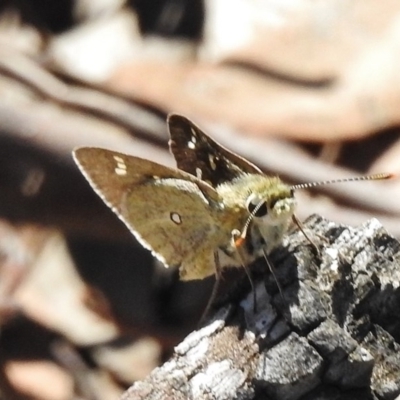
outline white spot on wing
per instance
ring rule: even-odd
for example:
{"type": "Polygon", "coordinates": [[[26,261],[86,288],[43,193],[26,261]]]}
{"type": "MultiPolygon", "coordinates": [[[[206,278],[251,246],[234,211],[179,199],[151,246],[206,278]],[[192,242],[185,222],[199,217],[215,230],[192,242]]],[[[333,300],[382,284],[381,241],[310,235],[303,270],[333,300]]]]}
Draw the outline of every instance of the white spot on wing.
{"type": "Polygon", "coordinates": [[[127,167],[123,158],[119,156],[115,155],[113,157],[117,164],[114,170],[116,174],[122,176],[127,174],[127,167]]]}
{"type": "Polygon", "coordinates": [[[127,173],[126,169],[116,167],[115,169],[115,173],[118,175],[122,176],[127,174],[127,173]]]}
{"type": "Polygon", "coordinates": [[[209,154],[209,161],[211,169],[215,171],[216,169],[215,157],[211,154],[209,154]]]}
{"type": "Polygon", "coordinates": [[[195,149],[197,141],[196,135],[197,135],[195,130],[192,128],[191,127],[192,136],[190,140],[189,142],[188,140],[187,146],[191,149],[195,149]]]}
{"type": "Polygon", "coordinates": [[[174,212],[171,212],[170,215],[171,220],[176,224],[179,225],[183,222],[182,221],[181,217],[178,213],[174,212]]]}
{"type": "Polygon", "coordinates": [[[191,128],[192,135],[192,139],[193,143],[196,143],[196,138],[197,134],[194,128],[191,128]]]}

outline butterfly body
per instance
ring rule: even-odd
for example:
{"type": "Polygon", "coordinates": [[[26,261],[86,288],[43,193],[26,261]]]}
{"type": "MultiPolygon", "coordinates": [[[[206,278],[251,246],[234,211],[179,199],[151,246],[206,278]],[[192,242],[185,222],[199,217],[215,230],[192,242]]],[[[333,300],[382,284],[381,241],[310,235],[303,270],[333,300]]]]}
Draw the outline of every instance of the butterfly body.
{"type": "Polygon", "coordinates": [[[179,268],[182,280],[202,279],[217,272],[219,268],[244,265],[270,251],[282,242],[295,208],[295,202],[291,189],[278,178],[264,175],[256,166],[225,149],[210,138],[186,118],[173,114],[168,120],[171,136],[170,147],[180,169],[172,169],[147,160],[104,149],[85,147],[74,151],[75,161],[96,192],[125,223],[139,241],[167,266],[179,268]],[[232,232],[242,232],[254,208],[259,207],[253,215],[239,253],[232,232]]]}

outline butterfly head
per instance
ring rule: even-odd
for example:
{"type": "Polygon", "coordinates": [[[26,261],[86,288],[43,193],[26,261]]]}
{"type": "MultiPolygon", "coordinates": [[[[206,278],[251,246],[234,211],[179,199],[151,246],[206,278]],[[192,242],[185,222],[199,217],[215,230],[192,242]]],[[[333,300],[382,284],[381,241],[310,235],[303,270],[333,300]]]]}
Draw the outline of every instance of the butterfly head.
{"type": "Polygon", "coordinates": [[[255,224],[262,223],[262,224],[277,225],[289,220],[294,212],[296,205],[294,195],[294,191],[287,185],[281,182],[279,178],[271,178],[263,177],[264,182],[257,184],[253,187],[251,192],[248,196],[246,202],[247,209],[250,215],[249,218],[254,221],[255,224]]]}
{"type": "Polygon", "coordinates": [[[245,205],[248,217],[244,225],[239,229],[240,234],[233,235],[235,247],[238,247],[246,241],[251,243],[251,247],[256,255],[264,247],[268,252],[281,242],[282,238],[286,232],[295,210],[296,204],[293,190],[278,178],[269,177],[260,175],[247,176],[246,182],[247,186],[245,205]]]}
{"type": "Polygon", "coordinates": [[[247,209],[250,214],[256,221],[259,219],[267,219],[271,222],[281,222],[282,220],[286,220],[293,214],[296,204],[293,193],[293,191],[284,191],[274,195],[264,198],[260,197],[257,193],[252,193],[247,200],[247,209]]]}

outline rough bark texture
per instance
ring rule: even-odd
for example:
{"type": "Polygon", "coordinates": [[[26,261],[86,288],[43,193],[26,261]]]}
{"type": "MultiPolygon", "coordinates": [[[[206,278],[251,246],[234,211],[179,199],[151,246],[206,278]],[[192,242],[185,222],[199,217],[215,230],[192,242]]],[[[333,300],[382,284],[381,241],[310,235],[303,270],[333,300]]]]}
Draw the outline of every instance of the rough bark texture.
{"type": "Polygon", "coordinates": [[[154,399],[275,399],[283,400],[308,399],[395,399],[400,393],[400,290],[400,243],[389,235],[377,220],[373,219],[358,227],[339,225],[313,215],[305,224],[320,249],[319,255],[298,230],[289,236],[285,247],[274,252],[271,256],[279,282],[283,288],[284,300],[277,290],[276,285],[261,261],[252,269],[256,281],[257,313],[253,312],[252,296],[245,281],[234,284],[204,326],[191,334],[177,346],[170,360],[155,370],[143,381],[137,382],[122,396],[121,400],[154,399]]]}

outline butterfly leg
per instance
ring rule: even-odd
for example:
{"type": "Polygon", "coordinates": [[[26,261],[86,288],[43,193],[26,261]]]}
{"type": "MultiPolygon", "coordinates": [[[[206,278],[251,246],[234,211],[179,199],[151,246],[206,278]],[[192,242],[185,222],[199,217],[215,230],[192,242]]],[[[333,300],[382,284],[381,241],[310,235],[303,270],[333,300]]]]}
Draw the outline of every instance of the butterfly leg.
{"type": "Polygon", "coordinates": [[[212,305],[217,296],[221,280],[222,280],[222,269],[220,263],[218,252],[217,250],[215,253],[214,251],[215,271],[215,282],[211,293],[209,299],[200,319],[199,324],[200,326],[209,312],[212,305]]]}
{"type": "Polygon", "coordinates": [[[235,249],[240,259],[242,266],[243,267],[248,278],[250,283],[253,295],[253,312],[256,313],[257,311],[257,300],[254,282],[250,272],[245,262],[244,261],[245,257],[241,254],[241,246],[243,243],[242,236],[241,232],[237,230],[233,230],[231,234],[232,236],[232,242],[235,249]]]}
{"type": "Polygon", "coordinates": [[[250,282],[251,288],[253,295],[253,312],[256,313],[257,313],[257,299],[256,292],[253,279],[251,275],[250,271],[247,266],[243,263],[242,264],[242,265],[245,271],[250,282]]]}
{"type": "Polygon", "coordinates": [[[318,247],[311,238],[312,237],[309,237],[305,231],[301,222],[295,215],[294,213],[292,216],[292,219],[295,224],[303,234],[305,237],[309,242],[314,249],[317,255],[320,255],[320,251],[318,247]]]}
{"type": "Polygon", "coordinates": [[[275,269],[269,259],[267,254],[265,250],[263,248],[263,252],[265,260],[272,275],[276,283],[282,299],[284,305],[287,305],[283,292],[282,288],[277,277],[275,273],[275,269]]]}

